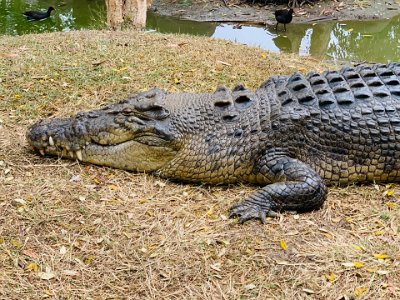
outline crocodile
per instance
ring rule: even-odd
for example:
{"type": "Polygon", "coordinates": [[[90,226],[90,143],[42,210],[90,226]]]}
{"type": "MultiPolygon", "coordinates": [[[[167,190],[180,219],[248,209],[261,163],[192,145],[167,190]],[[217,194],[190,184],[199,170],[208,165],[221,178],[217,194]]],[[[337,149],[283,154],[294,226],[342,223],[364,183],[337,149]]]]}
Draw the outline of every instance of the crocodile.
{"type": "Polygon", "coordinates": [[[212,93],[170,93],[156,88],[135,94],[117,103],[95,110],[79,113],[69,118],[57,118],[39,121],[28,129],[26,137],[30,145],[43,155],[55,155],[94,164],[141,172],[150,172],[162,177],[177,181],[194,182],[209,184],[225,184],[246,183],[261,186],[253,194],[233,205],[230,211],[230,217],[238,217],[241,223],[254,218],[265,222],[267,216],[276,216],[279,211],[285,210],[302,212],[319,209],[327,197],[327,186],[356,183],[400,181],[400,63],[366,64],[318,73],[283,75],[272,76],[253,91],[246,89],[241,83],[232,89],[220,86],[212,93]]]}

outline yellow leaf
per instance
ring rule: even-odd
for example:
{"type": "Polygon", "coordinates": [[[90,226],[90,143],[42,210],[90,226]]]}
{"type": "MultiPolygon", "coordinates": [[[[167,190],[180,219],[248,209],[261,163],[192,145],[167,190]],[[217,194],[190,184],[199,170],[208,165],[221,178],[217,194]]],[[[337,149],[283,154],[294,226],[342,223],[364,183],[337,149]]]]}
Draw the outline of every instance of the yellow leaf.
{"type": "Polygon", "coordinates": [[[116,185],[110,184],[107,186],[112,190],[117,190],[118,188],[116,185]]]}
{"type": "Polygon", "coordinates": [[[35,272],[35,274],[38,270],[38,265],[36,263],[32,262],[30,263],[26,266],[26,270],[29,271],[35,272]]]}
{"type": "Polygon", "coordinates": [[[247,249],[245,250],[246,254],[251,255],[253,255],[253,251],[249,249],[247,249]]]}
{"type": "Polygon", "coordinates": [[[362,267],[366,264],[364,262],[356,261],[351,263],[355,266],[353,267],[360,268],[362,267]]]}
{"type": "Polygon", "coordinates": [[[361,246],[353,244],[352,245],[351,244],[352,248],[358,251],[365,251],[365,248],[361,246]]]}
{"type": "Polygon", "coordinates": [[[11,239],[11,243],[16,249],[20,249],[22,246],[21,242],[19,240],[15,239],[11,239]]]}
{"type": "Polygon", "coordinates": [[[371,273],[374,273],[378,270],[375,268],[370,268],[366,269],[366,270],[371,273]]]}
{"type": "Polygon", "coordinates": [[[354,219],[350,217],[346,217],[345,220],[347,223],[354,223],[354,219]]]}
{"type": "Polygon", "coordinates": [[[264,60],[265,58],[266,60],[267,56],[266,54],[262,54],[261,56],[264,60]]]}
{"type": "Polygon", "coordinates": [[[17,209],[18,212],[21,213],[25,211],[26,210],[26,206],[19,206],[17,209]]]}
{"type": "Polygon", "coordinates": [[[283,240],[280,240],[280,246],[285,252],[287,249],[287,245],[285,241],[286,240],[281,239],[283,240]]]}
{"type": "Polygon", "coordinates": [[[390,197],[394,194],[394,190],[392,189],[388,190],[387,190],[383,192],[383,196],[390,197]]]}
{"type": "Polygon", "coordinates": [[[384,232],[380,230],[376,230],[374,233],[375,236],[378,236],[383,235],[384,232]]]}
{"type": "Polygon", "coordinates": [[[353,31],[353,28],[351,28],[346,31],[351,32],[353,31]]]}
{"type": "Polygon", "coordinates": [[[385,259],[389,257],[387,254],[380,253],[378,254],[373,254],[374,257],[378,259],[385,259]]]}
{"type": "Polygon", "coordinates": [[[98,185],[102,182],[96,177],[94,179],[93,177],[93,181],[96,182],[94,183],[98,185]]]}
{"type": "Polygon", "coordinates": [[[214,208],[213,210],[212,208],[208,210],[206,214],[209,216],[212,216],[214,213],[214,208]]]}
{"type": "Polygon", "coordinates": [[[334,282],[336,278],[335,274],[332,272],[330,274],[326,274],[324,275],[326,279],[330,282],[334,282]]]}
{"type": "Polygon", "coordinates": [[[85,264],[88,265],[90,265],[93,260],[94,256],[93,258],[93,255],[89,255],[87,259],[85,260],[85,264]]]}
{"type": "Polygon", "coordinates": [[[112,68],[113,71],[118,72],[124,71],[127,70],[127,67],[123,67],[125,68],[118,68],[120,69],[112,68]]]}
{"type": "Polygon", "coordinates": [[[391,202],[387,202],[386,204],[389,208],[390,209],[394,209],[398,208],[398,204],[396,203],[391,202]]]}
{"type": "Polygon", "coordinates": [[[359,297],[363,295],[368,289],[369,288],[363,287],[357,287],[356,289],[355,287],[354,294],[358,297],[359,297]]]}

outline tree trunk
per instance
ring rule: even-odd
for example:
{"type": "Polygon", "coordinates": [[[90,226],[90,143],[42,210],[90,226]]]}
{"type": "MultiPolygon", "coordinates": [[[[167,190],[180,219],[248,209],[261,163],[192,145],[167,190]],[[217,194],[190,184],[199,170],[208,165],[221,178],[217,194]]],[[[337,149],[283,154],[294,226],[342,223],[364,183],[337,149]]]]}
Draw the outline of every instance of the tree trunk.
{"type": "Polygon", "coordinates": [[[151,0],[106,0],[107,12],[107,23],[113,30],[117,30],[123,27],[132,27],[135,29],[143,29],[146,23],[146,19],[147,7],[151,5],[151,0]]]}

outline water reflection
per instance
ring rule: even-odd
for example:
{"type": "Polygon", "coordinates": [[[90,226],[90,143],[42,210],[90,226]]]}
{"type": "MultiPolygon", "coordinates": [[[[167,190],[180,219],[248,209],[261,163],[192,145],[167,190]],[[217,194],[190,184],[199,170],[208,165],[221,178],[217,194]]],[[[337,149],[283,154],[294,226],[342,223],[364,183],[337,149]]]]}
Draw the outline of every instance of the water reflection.
{"type": "Polygon", "coordinates": [[[315,24],[290,24],[286,32],[280,31],[276,32],[273,26],[265,28],[257,27],[242,26],[241,33],[237,32],[233,25],[223,25],[217,27],[213,37],[227,39],[233,41],[255,46],[275,52],[281,52],[296,53],[300,55],[306,56],[310,55],[317,58],[331,58],[336,60],[351,61],[364,61],[381,62],[396,61],[400,60],[400,15],[391,19],[363,21],[331,22],[327,22],[315,24]]]}
{"type": "Polygon", "coordinates": [[[165,16],[158,15],[150,10],[147,14],[147,21],[146,26],[148,29],[152,29],[162,33],[176,33],[196,35],[212,36],[217,26],[216,22],[199,22],[184,20],[179,19],[165,16]]]}

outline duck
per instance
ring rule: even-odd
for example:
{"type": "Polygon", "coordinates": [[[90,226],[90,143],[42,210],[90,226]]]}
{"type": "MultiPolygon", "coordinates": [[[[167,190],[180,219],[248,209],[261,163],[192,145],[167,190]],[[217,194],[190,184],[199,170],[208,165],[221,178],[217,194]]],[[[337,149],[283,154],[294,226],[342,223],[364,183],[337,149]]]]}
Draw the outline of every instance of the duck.
{"type": "Polygon", "coordinates": [[[294,10],[291,7],[289,10],[285,9],[280,10],[276,10],[274,14],[275,14],[275,18],[277,22],[275,29],[276,31],[278,27],[279,22],[280,23],[284,24],[284,29],[286,32],[286,24],[288,24],[292,21],[293,17],[294,10]]]}
{"type": "Polygon", "coordinates": [[[53,10],[55,10],[55,8],[51,6],[50,6],[47,11],[48,12],[36,11],[27,11],[22,14],[29,20],[40,20],[48,18],[53,10]]]}

